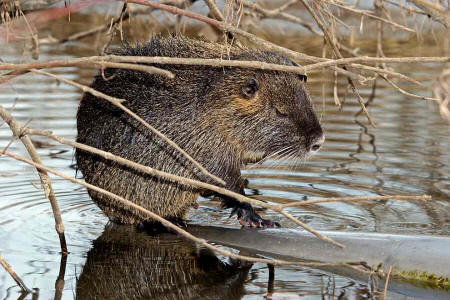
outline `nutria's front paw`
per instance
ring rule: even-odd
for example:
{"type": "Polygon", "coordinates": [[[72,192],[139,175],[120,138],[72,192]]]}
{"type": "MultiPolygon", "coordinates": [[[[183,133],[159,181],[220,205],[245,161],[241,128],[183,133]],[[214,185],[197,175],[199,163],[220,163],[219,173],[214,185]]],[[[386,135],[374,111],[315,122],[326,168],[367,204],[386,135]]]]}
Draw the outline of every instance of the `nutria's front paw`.
{"type": "Polygon", "coordinates": [[[231,215],[237,214],[238,219],[240,223],[243,227],[258,228],[265,228],[278,227],[282,226],[277,222],[274,222],[270,220],[266,219],[264,219],[251,208],[237,208],[235,209],[234,209],[231,215]]]}

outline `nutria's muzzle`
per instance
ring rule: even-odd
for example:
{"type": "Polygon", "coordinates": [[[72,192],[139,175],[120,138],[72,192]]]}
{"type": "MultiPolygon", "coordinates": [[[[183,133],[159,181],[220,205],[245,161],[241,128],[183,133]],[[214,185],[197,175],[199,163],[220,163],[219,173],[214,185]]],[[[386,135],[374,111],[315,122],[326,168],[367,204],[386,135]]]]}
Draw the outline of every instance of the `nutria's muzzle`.
{"type": "Polygon", "coordinates": [[[322,132],[322,135],[312,141],[310,148],[309,146],[309,151],[312,152],[316,152],[320,149],[323,144],[325,140],[325,136],[322,132]]]}

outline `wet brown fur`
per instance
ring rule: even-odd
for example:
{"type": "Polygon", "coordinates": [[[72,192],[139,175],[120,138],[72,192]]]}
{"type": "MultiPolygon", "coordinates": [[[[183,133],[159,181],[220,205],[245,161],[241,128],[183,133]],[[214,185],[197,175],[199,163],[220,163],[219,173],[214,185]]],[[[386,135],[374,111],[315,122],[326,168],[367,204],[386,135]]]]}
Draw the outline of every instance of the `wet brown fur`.
{"type": "MultiPolygon", "coordinates": [[[[236,192],[242,192],[240,170],[247,157],[260,158],[290,146],[299,157],[305,158],[309,155],[311,144],[322,135],[322,130],[314,112],[302,77],[292,73],[242,68],[218,68],[202,66],[157,65],[174,73],[174,80],[137,71],[121,69],[105,69],[105,76],[112,79],[106,81],[99,74],[91,85],[96,89],[109,95],[128,100],[124,104],[179,145],[211,172],[227,181],[227,188],[236,192]],[[261,85],[255,95],[250,98],[241,92],[250,78],[256,78],[261,85]],[[289,112],[289,117],[279,114],[289,112]]],[[[77,116],[78,141],[169,173],[214,183],[198,171],[190,162],[143,126],[104,100],[86,93],[81,102],[77,116]]],[[[183,218],[185,211],[196,203],[200,190],[150,176],[83,151],[76,151],[77,164],[86,181],[124,197],[166,218],[183,218]]],[[[230,59],[245,60],[257,60],[280,64],[293,65],[292,61],[276,54],[236,46],[226,49],[222,45],[178,37],[153,39],[147,44],[124,48],[120,54],[128,55],[211,58],[225,57],[228,49],[230,59]]],[[[139,212],[131,211],[96,191],[88,191],[91,197],[110,219],[120,223],[135,224],[143,221],[147,218],[139,212]]],[[[225,206],[232,207],[238,202],[228,199],[225,206]]]]}

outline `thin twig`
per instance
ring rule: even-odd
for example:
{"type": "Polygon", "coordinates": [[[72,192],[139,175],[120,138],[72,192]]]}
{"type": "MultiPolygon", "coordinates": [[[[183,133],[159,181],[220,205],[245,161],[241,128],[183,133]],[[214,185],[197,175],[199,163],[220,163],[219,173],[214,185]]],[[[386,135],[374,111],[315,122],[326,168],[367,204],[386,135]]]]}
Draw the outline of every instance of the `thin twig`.
{"type": "Polygon", "coordinates": [[[168,78],[171,79],[175,78],[174,74],[172,72],[162,69],[151,66],[140,65],[127,63],[105,62],[92,62],[94,63],[90,63],[80,64],[86,67],[87,66],[92,66],[92,65],[101,67],[102,68],[118,68],[134,70],[146,72],[150,74],[155,74],[163,76],[168,78]]]}
{"type": "Polygon", "coordinates": [[[323,235],[294,217],[287,213],[282,211],[279,207],[254,199],[245,196],[220,187],[203,182],[165,172],[146,166],[137,163],[115,155],[111,153],[83,144],[71,141],[67,139],[53,135],[51,132],[47,131],[32,130],[24,128],[22,130],[28,134],[45,136],[64,144],[99,155],[103,158],[114,161],[143,173],[186,185],[189,185],[204,189],[211,190],[223,195],[228,196],[240,201],[267,208],[282,214],[298,225],[325,241],[330,242],[343,248],[343,245],[338,243],[323,235]]]}
{"type": "MultiPolygon", "coordinates": [[[[317,199],[300,202],[297,201],[279,205],[271,205],[258,200],[249,198],[244,196],[222,188],[198,181],[164,172],[134,162],[105,151],[83,144],[72,141],[62,137],[57,136],[48,131],[22,128],[24,134],[43,136],[47,137],[61,143],[86,151],[96,154],[106,159],[111,160],[144,173],[180,183],[214,191],[220,194],[232,197],[240,201],[264,207],[280,213],[285,207],[298,207],[320,203],[333,202],[351,202],[392,200],[426,201],[431,199],[429,195],[417,196],[400,195],[380,196],[346,197],[317,199]]],[[[291,219],[289,215],[284,215],[288,218],[298,224],[297,222],[291,219]]]]}
{"type": "Polygon", "coordinates": [[[31,291],[25,284],[17,274],[12,268],[6,260],[0,255],[0,263],[4,268],[10,275],[19,286],[23,292],[27,294],[31,292],[31,291]]]}
{"type": "MultiPolygon", "coordinates": [[[[396,77],[421,85],[419,82],[402,74],[387,70],[354,63],[356,62],[375,63],[379,62],[390,63],[423,63],[450,62],[450,57],[393,57],[389,58],[381,57],[355,57],[324,61],[303,66],[292,66],[282,65],[258,61],[247,61],[215,59],[164,57],[126,56],[110,55],[105,56],[95,56],[85,57],[68,60],[59,60],[43,62],[23,63],[14,64],[0,62],[0,70],[15,70],[12,72],[20,72],[20,74],[31,69],[51,68],[60,67],[75,66],[79,65],[86,66],[109,67],[141,70],[152,73],[156,71],[155,69],[146,69],[155,67],[140,65],[132,65],[141,63],[150,64],[195,65],[217,67],[232,67],[253,68],[258,69],[291,72],[303,75],[310,71],[325,67],[329,67],[348,64],[354,68],[390,75],[396,77]],[[121,65],[114,65],[114,63],[121,63],[121,65]]],[[[157,69],[158,72],[162,72],[161,75],[173,78],[173,74],[163,69],[157,69]]],[[[10,79],[11,72],[0,77],[0,84],[10,79]],[[5,76],[5,80],[1,80],[5,76]]]]}
{"type": "Polygon", "coordinates": [[[345,10],[351,11],[351,12],[366,16],[373,19],[381,21],[393,26],[409,32],[416,33],[414,30],[407,27],[394,22],[372,14],[362,10],[357,9],[347,6],[334,2],[329,1],[325,1],[325,3],[338,7],[345,10]]]}
{"type": "Polygon", "coordinates": [[[450,14],[448,10],[447,11],[440,6],[438,2],[431,3],[425,0],[409,0],[417,7],[421,9],[426,12],[426,14],[430,16],[436,21],[442,24],[447,28],[450,28],[450,14]]]}
{"type": "MultiPolygon", "coordinates": [[[[330,61],[329,59],[312,56],[285,48],[262,39],[252,34],[223,22],[172,6],[162,4],[143,0],[126,0],[126,2],[138,4],[160,9],[176,14],[182,15],[191,18],[204,22],[220,29],[226,32],[230,32],[244,37],[255,44],[267,50],[275,52],[300,61],[315,62],[330,61]]],[[[350,80],[349,82],[353,90],[358,96],[358,100],[363,107],[365,101],[361,101],[360,96],[352,80],[350,79],[356,79],[361,82],[367,81],[362,75],[351,72],[343,68],[336,67],[331,64],[331,68],[341,74],[347,76],[350,80]]],[[[398,73],[390,71],[358,64],[352,64],[351,67],[359,69],[363,69],[380,73],[390,74],[391,75],[400,77],[420,85],[420,83],[408,77],[398,73]]],[[[322,23],[313,10],[304,0],[299,0],[308,7],[316,22],[325,34],[325,36],[334,50],[340,55],[339,58],[343,58],[339,51],[335,41],[331,39],[322,23]]],[[[366,114],[372,125],[374,124],[370,116],[366,114]]],[[[368,109],[362,108],[366,113],[368,109]]]]}
{"type": "Polygon", "coordinates": [[[31,165],[41,170],[55,175],[72,182],[83,186],[89,189],[103,194],[121,203],[122,205],[138,211],[146,215],[151,219],[161,223],[166,227],[176,232],[184,237],[197,243],[217,253],[233,258],[253,262],[268,263],[274,265],[293,265],[313,267],[334,266],[346,266],[354,269],[354,265],[359,263],[338,263],[334,264],[326,263],[317,263],[303,262],[265,259],[246,256],[235,254],[229,251],[221,249],[208,243],[206,240],[199,238],[180,228],[169,221],[150,211],[126,199],[108,191],[80,180],[74,178],[65,174],[29,160],[23,157],[7,152],[0,152],[0,155],[5,155],[14,159],[31,165]]]}
{"type": "Polygon", "coordinates": [[[383,0],[383,1],[400,8],[400,9],[405,10],[409,13],[413,13],[417,14],[428,15],[427,13],[419,10],[414,9],[410,7],[407,7],[401,2],[398,3],[390,0],[383,0]]]}
{"type": "Polygon", "coordinates": [[[389,282],[389,281],[392,270],[393,267],[391,265],[390,267],[387,274],[385,282],[383,295],[381,299],[384,300],[388,299],[387,298],[387,296],[386,298],[389,282]]]}
{"type": "Polygon", "coordinates": [[[305,72],[320,68],[327,67],[333,65],[342,65],[351,64],[356,62],[369,63],[443,63],[450,62],[450,56],[442,57],[377,57],[360,56],[356,57],[344,58],[334,60],[330,60],[322,62],[307,65],[303,66],[305,72]]]}
{"type": "MultiPolygon", "coordinates": [[[[11,70],[20,71],[34,69],[51,68],[73,66],[81,65],[88,66],[93,64],[98,65],[104,65],[105,67],[122,68],[147,67],[151,66],[139,65],[133,65],[138,63],[153,64],[159,64],[163,65],[167,64],[176,65],[192,65],[218,67],[233,67],[252,68],[264,70],[269,70],[291,72],[304,75],[303,67],[299,66],[293,66],[283,65],[258,61],[243,61],[237,60],[215,59],[190,58],[168,57],[125,56],[115,55],[107,55],[105,56],[97,56],[85,57],[68,60],[59,60],[43,62],[21,63],[16,64],[10,63],[0,63],[0,70],[11,70]],[[119,63],[121,65],[113,65],[119,63]]],[[[165,70],[157,69],[166,72],[166,76],[173,78],[173,74],[165,70]]]]}
{"type": "MultiPolygon", "coordinates": [[[[306,0],[298,0],[302,2],[305,7],[309,12],[319,27],[322,31],[327,42],[332,48],[336,56],[337,57],[342,59],[343,57],[338,48],[335,42],[334,38],[332,38],[322,22],[313,9],[306,0]]],[[[365,106],[364,101],[358,91],[351,77],[347,76],[348,83],[349,83],[353,91],[356,95],[358,101],[368,120],[371,125],[375,127],[375,124],[372,119],[366,107],[365,106]]],[[[345,65],[344,67],[345,71],[346,69],[345,65]]]]}
{"type": "Polygon", "coordinates": [[[85,31],[75,33],[62,39],[57,39],[53,37],[44,38],[39,40],[39,44],[62,44],[67,42],[79,40],[93,35],[99,33],[107,31],[113,26],[130,18],[130,14],[136,15],[148,13],[149,9],[148,8],[140,9],[135,9],[130,12],[129,7],[125,12],[121,14],[111,21],[109,21],[105,24],[94,27],[89,29],[85,31]]]}
{"type": "MultiPolygon", "coordinates": [[[[124,0],[128,3],[133,3],[152,7],[164,10],[174,14],[185,16],[211,25],[224,31],[239,35],[247,39],[256,45],[266,50],[275,52],[295,60],[311,62],[317,62],[327,60],[323,58],[308,55],[285,48],[272,43],[258,37],[244,30],[234,27],[227,23],[218,21],[214,19],[188,11],[176,7],[143,0],[124,0]]],[[[332,69],[346,76],[357,79],[360,81],[364,81],[365,79],[362,75],[351,72],[338,67],[332,66],[332,69]]]]}
{"type": "Polygon", "coordinates": [[[410,93],[401,88],[397,85],[391,80],[385,76],[384,75],[380,75],[381,79],[382,78],[390,85],[401,93],[410,97],[411,97],[423,100],[435,101],[439,101],[439,99],[434,97],[430,97],[422,96],[410,93]]]}
{"type": "Polygon", "coordinates": [[[212,16],[217,20],[221,21],[225,21],[225,19],[223,15],[216,5],[214,0],[205,0],[205,2],[209,8],[212,16]]]}
{"type": "Polygon", "coordinates": [[[4,63],[0,62],[0,70],[4,70],[27,71],[31,69],[52,68],[57,67],[78,66],[100,68],[119,68],[135,70],[146,72],[150,74],[156,74],[172,79],[174,78],[174,74],[169,71],[151,66],[134,64],[117,62],[112,62],[106,61],[101,59],[101,55],[97,61],[91,57],[87,58],[82,58],[71,60],[56,61],[44,62],[22,63],[17,64],[9,63],[4,63]]]}
{"type": "MultiPolygon", "coordinates": [[[[68,253],[64,230],[64,226],[59,207],[52,187],[50,178],[46,172],[38,169],[39,178],[44,189],[46,198],[50,201],[55,222],[55,226],[57,233],[59,237],[62,254],[66,254],[68,253]]],[[[22,128],[19,122],[14,119],[9,112],[0,105],[0,116],[9,126],[14,136],[20,139],[24,145],[26,149],[33,161],[40,164],[41,160],[31,140],[28,136],[23,134],[22,128]]]]}
{"type": "Polygon", "coordinates": [[[31,69],[32,72],[47,76],[76,87],[97,97],[102,98],[108,101],[115,106],[121,109],[129,115],[141,123],[149,129],[172,147],[182,154],[190,161],[204,174],[215,180],[217,182],[221,184],[226,184],[223,180],[214,175],[210,173],[199,163],[195,160],[186,152],[174,142],[171,140],[158,130],[149,124],[143,119],[137,115],[125,106],[120,103],[124,101],[124,99],[115,98],[107,95],[89,87],[61,77],[47,72],[35,69],[31,69]]]}
{"type": "Polygon", "coordinates": [[[300,18],[296,16],[284,12],[289,6],[297,2],[297,0],[292,0],[279,7],[276,9],[270,10],[262,8],[259,4],[255,2],[251,2],[247,0],[239,0],[239,2],[245,4],[243,5],[257,12],[266,18],[274,18],[286,20],[295,23],[297,23],[304,27],[313,33],[317,35],[322,36],[320,32],[315,29],[313,25],[304,21],[300,18]]]}
{"type": "MultiPolygon", "coordinates": [[[[349,65],[353,68],[357,68],[373,72],[379,75],[379,74],[383,74],[390,75],[394,77],[397,77],[406,81],[408,81],[415,84],[419,86],[423,86],[420,82],[403,74],[396,72],[376,67],[369,66],[360,64],[351,64],[349,65]]],[[[364,80],[360,81],[364,83],[364,80]]]]}
{"type": "Polygon", "coordinates": [[[415,201],[427,201],[431,199],[431,196],[427,195],[418,196],[398,195],[390,195],[386,196],[372,196],[350,197],[346,197],[326,198],[316,199],[299,202],[293,202],[277,205],[281,209],[288,207],[298,207],[316,204],[320,203],[341,202],[352,202],[375,201],[396,200],[400,201],[404,200],[415,201]]]}

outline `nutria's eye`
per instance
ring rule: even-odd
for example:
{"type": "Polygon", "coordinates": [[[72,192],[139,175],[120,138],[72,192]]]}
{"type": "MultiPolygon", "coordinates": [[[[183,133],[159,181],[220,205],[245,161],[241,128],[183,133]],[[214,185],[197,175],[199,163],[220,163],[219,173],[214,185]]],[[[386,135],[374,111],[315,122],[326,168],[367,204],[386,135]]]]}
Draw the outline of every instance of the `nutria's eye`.
{"type": "Polygon", "coordinates": [[[257,79],[253,78],[249,79],[248,79],[246,83],[242,88],[242,92],[246,97],[251,98],[255,95],[259,88],[259,83],[257,79]]]}
{"type": "Polygon", "coordinates": [[[288,117],[288,113],[287,112],[283,112],[277,108],[275,106],[275,110],[277,115],[278,116],[282,118],[284,118],[288,117]]]}
{"type": "Polygon", "coordinates": [[[305,75],[299,75],[300,81],[302,81],[306,83],[307,81],[307,76],[305,75]]]}

